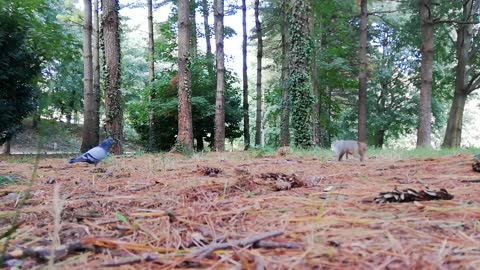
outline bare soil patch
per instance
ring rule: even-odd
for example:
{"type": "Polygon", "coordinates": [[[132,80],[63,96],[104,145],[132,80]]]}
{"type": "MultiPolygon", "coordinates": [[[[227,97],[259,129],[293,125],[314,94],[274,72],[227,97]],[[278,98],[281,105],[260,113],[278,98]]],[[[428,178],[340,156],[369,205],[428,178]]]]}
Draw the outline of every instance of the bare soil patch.
{"type": "MultiPolygon", "coordinates": [[[[63,244],[80,243],[81,248],[69,250],[67,255],[57,256],[56,269],[95,269],[108,266],[120,269],[167,269],[178,268],[203,269],[326,269],[480,269],[480,183],[473,181],[480,179],[480,174],[472,170],[472,156],[464,155],[424,159],[392,160],[369,159],[363,165],[357,160],[342,162],[320,160],[312,156],[277,156],[254,158],[251,153],[212,153],[186,158],[173,154],[112,157],[97,166],[67,163],[67,158],[41,158],[29,195],[21,202],[35,167],[30,163],[16,163],[4,158],[0,160],[0,175],[12,177],[17,183],[0,185],[0,235],[7,234],[16,220],[21,222],[12,235],[7,248],[8,254],[35,248],[49,250],[55,236],[63,244]],[[431,190],[445,189],[454,199],[398,203],[375,203],[374,199],[382,192],[411,189],[419,191],[427,188],[431,190]],[[54,234],[53,188],[59,184],[62,208],[60,231],[54,234]],[[253,241],[252,237],[262,237],[264,233],[273,233],[264,239],[253,241]],[[212,251],[201,247],[215,243],[212,251]]],[[[7,261],[26,268],[46,266],[47,262],[25,257],[7,261]]],[[[6,244],[2,238],[0,247],[6,244]]]]}

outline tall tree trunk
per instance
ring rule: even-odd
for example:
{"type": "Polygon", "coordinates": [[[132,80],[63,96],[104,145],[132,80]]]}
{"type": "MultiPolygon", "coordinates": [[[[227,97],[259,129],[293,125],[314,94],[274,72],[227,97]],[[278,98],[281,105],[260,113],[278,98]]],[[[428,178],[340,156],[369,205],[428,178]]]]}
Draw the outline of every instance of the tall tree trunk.
{"type": "Polygon", "coordinates": [[[290,112],[290,103],[287,78],[288,80],[288,64],[289,60],[288,53],[289,48],[288,27],[288,5],[287,0],[283,0],[282,5],[281,37],[282,55],[282,62],[281,85],[282,92],[281,111],[280,136],[280,144],[283,148],[289,146],[290,134],[289,130],[290,112]]]}
{"type": "MultiPolygon", "coordinates": [[[[470,66],[470,59],[474,58],[470,55],[469,55],[472,48],[473,40],[473,24],[459,24],[457,29],[456,52],[457,61],[456,72],[455,89],[449,116],[445,135],[442,147],[452,148],[453,147],[461,147],[461,141],[463,118],[464,108],[468,95],[471,91],[468,82],[468,75],[473,73],[466,67],[470,66]]],[[[463,21],[471,21],[475,17],[471,15],[478,12],[480,1],[467,0],[463,6],[463,21]]]]}
{"type": "Polygon", "coordinates": [[[360,0],[360,36],[359,57],[360,63],[359,74],[359,78],[358,119],[358,140],[362,142],[367,142],[367,64],[368,60],[367,53],[367,33],[368,21],[367,4],[367,0],[360,0]]]}
{"type": "Polygon", "coordinates": [[[417,148],[431,148],[431,108],[432,86],[432,81],[433,75],[432,71],[433,59],[433,43],[434,45],[433,36],[434,26],[431,12],[432,8],[432,0],[419,0],[420,8],[421,36],[421,53],[422,57],[421,62],[421,72],[420,93],[419,116],[419,123],[417,135],[417,148]]]}
{"type": "Polygon", "coordinates": [[[204,21],[204,28],[206,44],[206,55],[208,60],[207,65],[207,67],[210,77],[213,78],[213,68],[214,70],[213,63],[213,57],[211,45],[211,34],[208,17],[209,17],[209,13],[208,0],[202,0],[203,17],[204,21]]]}
{"type": "Polygon", "coordinates": [[[309,23],[309,13],[310,9],[307,0],[292,0],[292,13],[289,28],[289,36],[291,41],[290,68],[288,77],[291,96],[292,98],[292,127],[294,131],[295,146],[305,148],[311,146],[311,123],[310,119],[313,102],[313,98],[310,87],[310,66],[311,55],[309,23]]]}
{"type": "Polygon", "coordinates": [[[82,142],[80,152],[85,152],[91,148],[98,145],[98,138],[95,137],[95,99],[93,91],[93,85],[92,42],[92,5],[91,0],[84,0],[84,13],[83,36],[83,48],[84,70],[84,123],[82,131],[82,142]]]}
{"type": "Polygon", "coordinates": [[[215,127],[214,146],[216,151],[225,151],[225,119],[224,96],[224,75],[225,71],[224,62],[224,26],[223,22],[224,18],[224,4],[223,0],[214,0],[214,9],[215,29],[216,51],[217,82],[215,114],[215,127]]]}
{"type": "Polygon", "coordinates": [[[154,151],[155,140],[154,131],[155,122],[154,113],[153,103],[155,99],[154,82],[154,44],[153,21],[153,11],[152,0],[147,0],[148,17],[148,36],[149,58],[149,85],[150,89],[149,100],[149,120],[148,147],[148,151],[150,152],[154,151]]]}
{"type": "Polygon", "coordinates": [[[120,53],[120,27],[118,12],[118,1],[114,0],[102,0],[102,26],[103,32],[105,71],[106,75],[105,84],[105,103],[106,119],[105,121],[107,134],[113,138],[114,142],[110,151],[115,154],[123,154],[123,125],[122,120],[123,116],[122,105],[122,94],[120,88],[120,80],[121,68],[120,64],[121,60],[120,53]]]}
{"type": "Polygon", "coordinates": [[[242,70],[243,76],[243,114],[244,126],[243,130],[244,136],[244,150],[248,150],[250,146],[249,114],[248,91],[248,85],[247,62],[247,38],[246,15],[246,0],[242,0],[242,21],[243,39],[242,46],[243,66],[242,70]]]}
{"type": "Polygon", "coordinates": [[[315,19],[311,19],[311,26],[312,36],[314,37],[313,41],[312,64],[312,69],[311,74],[313,95],[315,96],[315,101],[312,108],[312,139],[314,146],[321,147],[320,126],[320,106],[321,102],[320,98],[321,98],[319,90],[319,81],[318,74],[317,57],[318,53],[317,44],[322,43],[317,41],[315,29],[317,28],[315,24],[315,19]]]}
{"type": "Polygon", "coordinates": [[[178,3],[178,69],[178,135],[178,143],[182,151],[189,153],[193,152],[193,131],[191,109],[191,102],[190,98],[191,90],[191,71],[189,66],[190,58],[190,22],[189,18],[190,14],[190,5],[189,0],[179,0],[178,3]]]}
{"type": "Polygon", "coordinates": [[[96,139],[94,143],[95,145],[99,145],[100,125],[100,50],[99,41],[100,43],[99,34],[99,5],[98,0],[93,0],[93,21],[92,28],[93,32],[92,37],[92,46],[93,44],[92,53],[93,77],[93,86],[94,108],[94,123],[93,132],[96,139]]]}
{"type": "Polygon", "coordinates": [[[255,145],[260,146],[262,143],[262,98],[263,100],[262,93],[262,65],[263,51],[262,28],[261,23],[259,19],[259,0],[255,0],[255,27],[257,38],[257,67],[256,90],[256,128],[255,141],[255,145]]]}
{"type": "Polygon", "coordinates": [[[197,39],[196,20],[196,6],[197,8],[196,0],[190,0],[190,36],[191,34],[190,41],[191,58],[196,58],[197,56],[197,39]]]}

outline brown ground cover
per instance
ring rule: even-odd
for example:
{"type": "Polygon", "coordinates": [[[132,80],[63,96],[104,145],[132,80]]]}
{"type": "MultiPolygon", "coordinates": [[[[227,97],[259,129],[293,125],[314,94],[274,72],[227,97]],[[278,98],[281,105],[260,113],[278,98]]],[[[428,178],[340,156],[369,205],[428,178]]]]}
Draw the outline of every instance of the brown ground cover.
{"type": "MultiPolygon", "coordinates": [[[[472,170],[472,157],[468,155],[402,160],[371,158],[364,163],[351,159],[344,162],[319,159],[312,155],[275,155],[255,158],[252,153],[211,153],[186,158],[173,154],[111,157],[96,167],[83,164],[67,164],[67,158],[46,158],[40,160],[32,186],[27,185],[35,166],[31,163],[14,163],[4,157],[0,162],[0,175],[16,177],[16,183],[0,186],[0,234],[5,236],[15,220],[20,221],[7,247],[8,262],[30,267],[45,267],[48,263],[31,257],[40,257],[52,247],[52,240],[71,246],[66,255],[57,254],[56,269],[97,269],[101,267],[123,269],[171,269],[175,268],[214,269],[480,269],[480,183],[473,181],[480,179],[480,175],[472,170]],[[454,198],[450,200],[437,200],[402,203],[374,203],[374,199],[381,192],[406,189],[425,190],[427,185],[430,190],[446,189],[454,198]],[[18,195],[31,188],[31,192],[24,202],[18,195]],[[54,199],[54,185],[59,185],[59,199],[54,199]],[[25,258],[19,255],[21,251],[29,254],[25,258]],[[60,225],[55,226],[55,215],[60,225]]],[[[0,247],[5,246],[5,238],[0,241],[0,247]]]]}

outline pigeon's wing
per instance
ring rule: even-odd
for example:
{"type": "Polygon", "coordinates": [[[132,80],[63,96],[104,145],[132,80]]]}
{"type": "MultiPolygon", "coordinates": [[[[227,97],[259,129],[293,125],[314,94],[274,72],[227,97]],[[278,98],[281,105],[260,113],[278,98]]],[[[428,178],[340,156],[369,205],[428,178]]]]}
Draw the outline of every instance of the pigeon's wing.
{"type": "Polygon", "coordinates": [[[95,163],[97,163],[104,159],[106,157],[107,153],[105,150],[98,146],[91,149],[83,155],[85,158],[95,163]]]}

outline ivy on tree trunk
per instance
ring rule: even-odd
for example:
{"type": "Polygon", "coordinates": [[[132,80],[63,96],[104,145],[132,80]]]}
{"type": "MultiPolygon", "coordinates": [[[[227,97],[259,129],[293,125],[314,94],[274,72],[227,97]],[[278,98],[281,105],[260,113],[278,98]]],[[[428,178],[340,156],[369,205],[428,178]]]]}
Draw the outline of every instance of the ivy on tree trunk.
{"type": "Polygon", "coordinates": [[[294,131],[294,140],[297,147],[305,148],[311,146],[312,139],[311,136],[311,125],[310,116],[314,99],[312,95],[310,80],[311,51],[311,42],[308,19],[309,9],[308,1],[304,0],[292,0],[291,5],[291,14],[289,22],[290,54],[290,66],[288,79],[289,93],[291,94],[292,106],[292,127],[294,131]]]}

